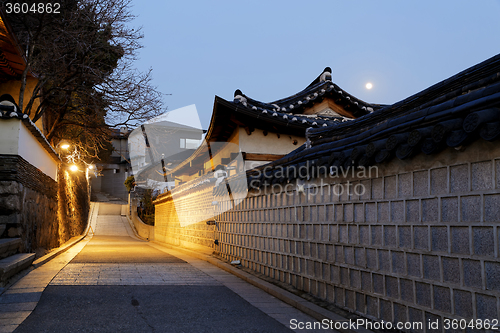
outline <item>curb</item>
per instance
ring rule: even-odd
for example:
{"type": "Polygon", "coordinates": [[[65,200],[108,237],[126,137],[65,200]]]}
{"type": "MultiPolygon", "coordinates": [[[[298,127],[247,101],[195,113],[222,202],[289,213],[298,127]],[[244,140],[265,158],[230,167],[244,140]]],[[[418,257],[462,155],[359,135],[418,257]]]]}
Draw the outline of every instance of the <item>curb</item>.
{"type": "Polygon", "coordinates": [[[138,234],[138,233],[130,216],[128,214],[125,216],[129,224],[129,225],[133,232],[135,237],[140,240],[148,242],[151,242],[148,239],[144,238],[138,234]]]}
{"type": "Polygon", "coordinates": [[[43,265],[49,261],[53,259],[53,258],[66,251],[70,248],[75,245],[86,237],[86,235],[83,235],[79,236],[75,236],[78,238],[69,241],[65,243],[60,247],[54,250],[42,257],[36,260],[32,263],[32,267],[36,269],[37,268],[43,265]]]}

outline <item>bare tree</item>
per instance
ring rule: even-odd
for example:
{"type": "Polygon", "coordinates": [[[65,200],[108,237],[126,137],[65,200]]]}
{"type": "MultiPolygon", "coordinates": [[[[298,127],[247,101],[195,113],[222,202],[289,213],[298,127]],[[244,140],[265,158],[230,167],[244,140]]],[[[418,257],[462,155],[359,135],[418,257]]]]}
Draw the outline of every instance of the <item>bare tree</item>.
{"type": "MultiPolygon", "coordinates": [[[[105,147],[108,141],[110,127],[123,126],[135,126],[163,112],[162,94],[152,85],[151,69],[144,73],[138,72],[133,65],[143,35],[140,29],[134,29],[128,26],[134,17],[130,11],[130,0],[62,0],[58,13],[36,12],[18,13],[12,12],[6,14],[20,43],[26,50],[27,66],[21,78],[20,96],[18,106],[35,121],[43,119],[45,135],[53,144],[63,139],[67,139],[80,146],[85,156],[97,156],[98,152],[105,147]],[[38,82],[29,100],[23,100],[29,70],[38,75],[38,82]]],[[[41,1],[27,0],[28,8],[41,1]]]]}

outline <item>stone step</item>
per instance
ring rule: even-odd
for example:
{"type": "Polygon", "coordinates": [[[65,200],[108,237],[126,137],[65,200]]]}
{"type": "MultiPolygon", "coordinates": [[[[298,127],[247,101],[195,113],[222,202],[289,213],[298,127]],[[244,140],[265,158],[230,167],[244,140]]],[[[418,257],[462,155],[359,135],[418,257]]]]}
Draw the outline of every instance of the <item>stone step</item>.
{"type": "Polygon", "coordinates": [[[0,259],[5,258],[12,255],[17,253],[19,248],[20,247],[22,242],[20,238],[2,238],[4,239],[0,239],[0,259]]]}
{"type": "Polygon", "coordinates": [[[35,258],[35,253],[19,253],[21,254],[16,254],[0,260],[0,283],[3,283],[7,281],[7,279],[19,272],[29,267],[32,263],[35,258]]]}

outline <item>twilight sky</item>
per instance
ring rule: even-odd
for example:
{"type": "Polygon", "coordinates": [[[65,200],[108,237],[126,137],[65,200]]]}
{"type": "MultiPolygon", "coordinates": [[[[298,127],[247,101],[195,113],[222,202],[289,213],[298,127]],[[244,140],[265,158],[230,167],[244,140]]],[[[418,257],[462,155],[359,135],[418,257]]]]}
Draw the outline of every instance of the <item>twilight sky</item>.
{"type": "Polygon", "coordinates": [[[237,88],[251,98],[267,102],[290,96],[302,90],[328,66],[332,68],[333,81],[346,91],[367,102],[389,104],[399,101],[486,59],[500,53],[500,0],[345,0],[283,1],[211,1],[133,0],[131,10],[137,17],[132,26],[142,26],[145,37],[137,66],[141,71],[153,67],[154,83],[165,96],[165,105],[172,110],[192,104],[196,105],[204,129],[208,129],[215,95],[231,101],[237,88]],[[364,87],[369,81],[374,85],[370,91],[364,87]]]}

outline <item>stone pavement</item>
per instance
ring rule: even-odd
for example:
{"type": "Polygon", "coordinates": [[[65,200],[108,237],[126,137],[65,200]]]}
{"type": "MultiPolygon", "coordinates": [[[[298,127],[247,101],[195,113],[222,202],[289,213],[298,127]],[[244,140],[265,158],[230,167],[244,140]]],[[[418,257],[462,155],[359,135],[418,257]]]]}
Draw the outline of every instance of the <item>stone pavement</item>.
{"type": "MultiPolygon", "coordinates": [[[[295,319],[299,322],[316,322],[313,318],[229,273],[204,261],[181,252],[137,239],[125,217],[120,216],[119,205],[101,204],[98,216],[92,222],[93,237],[87,237],[67,251],[40,267],[32,271],[0,296],[0,332],[122,332],[290,332],[290,320],[295,319]]],[[[314,332],[311,330],[295,330],[299,332],[314,332]]]]}

